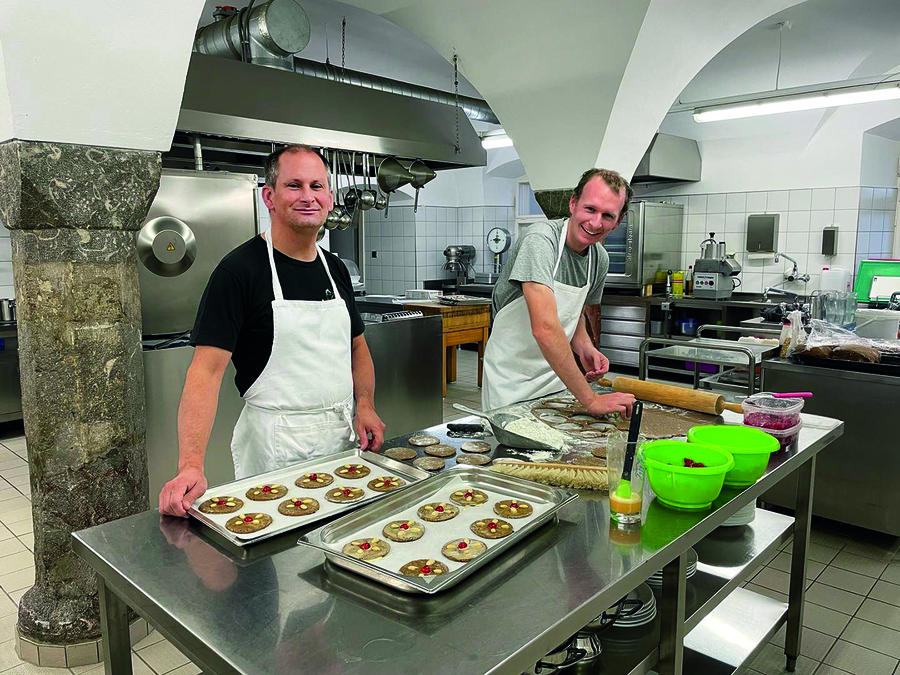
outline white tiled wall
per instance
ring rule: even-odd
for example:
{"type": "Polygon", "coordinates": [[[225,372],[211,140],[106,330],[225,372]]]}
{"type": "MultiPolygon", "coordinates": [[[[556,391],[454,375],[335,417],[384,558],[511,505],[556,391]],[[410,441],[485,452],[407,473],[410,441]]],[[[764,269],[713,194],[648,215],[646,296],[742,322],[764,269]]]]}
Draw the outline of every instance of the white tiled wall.
{"type": "Polygon", "coordinates": [[[14,298],[15,294],[13,282],[12,261],[10,238],[10,231],[5,227],[0,224],[0,298],[14,298]]]}
{"type": "Polygon", "coordinates": [[[783,259],[776,264],[772,255],[762,259],[751,259],[746,252],[746,226],[748,214],[779,213],[779,241],[778,250],[796,259],[801,273],[810,273],[810,283],[786,283],[783,287],[803,293],[819,288],[819,279],[823,266],[848,269],[855,273],[859,261],[868,258],[889,257],[895,225],[894,216],[897,200],[897,189],[861,187],[834,188],[789,190],[779,191],[662,196],[655,195],[651,198],[685,204],[685,233],[682,246],[682,263],[685,270],[699,257],[701,241],[714,231],[717,241],[725,240],[729,252],[735,251],[735,257],[742,267],[740,291],[760,292],[767,286],[783,286],[783,273],[790,270],[792,263],[783,259]],[[824,258],[821,254],[822,230],[833,225],[838,227],[838,255],[824,258]]]}
{"type": "Polygon", "coordinates": [[[411,288],[422,287],[425,280],[452,277],[452,273],[441,269],[446,261],[442,252],[450,244],[473,245],[477,251],[474,267],[477,273],[492,270],[492,257],[486,246],[486,234],[495,226],[503,227],[514,233],[513,207],[504,206],[458,207],[420,207],[415,214],[411,206],[390,207],[387,219],[378,211],[375,216],[367,215],[365,227],[366,283],[367,292],[374,294],[380,293],[401,294],[411,288]]]}

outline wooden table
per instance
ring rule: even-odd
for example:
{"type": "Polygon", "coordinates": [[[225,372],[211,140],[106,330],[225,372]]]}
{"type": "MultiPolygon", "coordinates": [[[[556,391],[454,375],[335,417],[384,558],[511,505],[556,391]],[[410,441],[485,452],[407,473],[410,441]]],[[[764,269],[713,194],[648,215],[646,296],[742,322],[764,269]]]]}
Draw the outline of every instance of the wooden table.
{"type": "Polygon", "coordinates": [[[443,353],[442,357],[444,377],[442,384],[442,396],[447,397],[447,383],[455,381],[457,376],[457,362],[456,347],[461,344],[478,343],[477,383],[480,388],[482,384],[483,362],[485,345],[489,334],[491,301],[486,299],[484,303],[452,306],[428,301],[403,304],[403,310],[419,310],[426,316],[441,315],[443,323],[443,353]]]}

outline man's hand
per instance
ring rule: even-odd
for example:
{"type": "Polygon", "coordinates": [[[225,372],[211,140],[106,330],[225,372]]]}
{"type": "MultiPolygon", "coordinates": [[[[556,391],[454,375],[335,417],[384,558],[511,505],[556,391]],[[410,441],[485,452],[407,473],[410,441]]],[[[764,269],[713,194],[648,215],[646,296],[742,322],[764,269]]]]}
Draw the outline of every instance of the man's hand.
{"type": "Polygon", "coordinates": [[[627,419],[631,416],[632,409],[635,399],[634,394],[624,393],[612,393],[608,394],[595,394],[591,400],[585,406],[590,414],[595,415],[607,414],[617,412],[627,419]]]}
{"type": "Polygon", "coordinates": [[[609,361],[604,355],[592,346],[585,347],[579,355],[579,359],[584,370],[587,381],[592,382],[600,379],[609,371],[609,361]]]}
{"type": "Polygon", "coordinates": [[[202,469],[195,467],[188,467],[179,471],[176,477],[164,485],[159,495],[159,513],[166,515],[187,517],[190,505],[207,490],[207,481],[202,469]]]}
{"type": "Polygon", "coordinates": [[[384,439],[384,431],[386,426],[381,420],[375,411],[374,407],[369,404],[363,404],[358,402],[356,416],[354,423],[355,429],[359,437],[360,450],[364,450],[377,451],[383,443],[384,439]],[[371,432],[372,438],[368,438],[371,432]]]}

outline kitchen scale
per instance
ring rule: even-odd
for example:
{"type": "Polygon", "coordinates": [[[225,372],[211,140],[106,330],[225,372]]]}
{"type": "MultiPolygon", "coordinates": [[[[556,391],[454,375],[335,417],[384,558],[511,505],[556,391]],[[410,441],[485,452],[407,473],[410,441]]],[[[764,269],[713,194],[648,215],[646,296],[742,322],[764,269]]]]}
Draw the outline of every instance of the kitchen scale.
{"type": "Polygon", "coordinates": [[[509,250],[511,243],[511,235],[507,229],[499,227],[494,227],[487,233],[487,245],[493,256],[493,273],[499,273],[501,268],[501,255],[509,250]]]}

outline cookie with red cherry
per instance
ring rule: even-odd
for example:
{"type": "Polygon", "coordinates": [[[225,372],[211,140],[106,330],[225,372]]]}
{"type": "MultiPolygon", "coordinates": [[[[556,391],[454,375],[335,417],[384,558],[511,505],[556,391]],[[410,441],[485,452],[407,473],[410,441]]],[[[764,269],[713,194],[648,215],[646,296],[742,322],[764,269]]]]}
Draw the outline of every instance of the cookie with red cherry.
{"type": "Polygon", "coordinates": [[[477,506],[485,503],[488,499],[488,495],[484,492],[471,487],[465,487],[453,492],[450,497],[451,501],[464,506],[477,506]]]}
{"type": "Polygon", "coordinates": [[[368,482],[367,487],[374,491],[384,493],[392,491],[406,485],[407,482],[395,476],[381,476],[383,477],[378,477],[368,482]]]}
{"type": "Polygon", "coordinates": [[[485,519],[477,521],[471,524],[470,529],[477,535],[489,539],[497,539],[505,537],[513,533],[513,529],[511,524],[501,519],[495,518],[490,519],[485,519]]]}
{"type": "Polygon", "coordinates": [[[405,576],[425,577],[442,575],[447,573],[449,569],[444,563],[431,559],[419,559],[408,562],[400,568],[400,572],[405,576]]]}
{"type": "Polygon", "coordinates": [[[530,516],[533,512],[533,508],[531,504],[519,499],[510,499],[497,502],[494,506],[494,512],[501,516],[511,518],[522,518],[530,516]]]}
{"type": "Polygon", "coordinates": [[[323,472],[311,472],[303,475],[295,481],[295,485],[302,488],[309,489],[315,489],[328,486],[334,481],[334,477],[331,474],[323,472]]]}
{"type": "Polygon", "coordinates": [[[356,501],[362,498],[365,494],[363,489],[355,487],[340,486],[328,490],[325,495],[326,500],[336,503],[344,503],[356,501]]]}
{"type": "Polygon", "coordinates": [[[377,538],[366,538],[363,539],[351,541],[342,548],[343,553],[363,561],[373,561],[384,557],[389,554],[391,548],[387,542],[377,538]]]}
{"type": "Polygon", "coordinates": [[[262,513],[242,513],[228,520],[225,525],[228,530],[240,534],[247,534],[257,532],[264,529],[272,524],[273,520],[269,515],[262,513]]]}
{"type": "Polygon", "coordinates": [[[314,499],[306,497],[292,497],[279,504],[278,510],[282,515],[291,516],[303,516],[312,514],[319,510],[320,505],[318,501],[314,499]]]}
{"type": "Polygon", "coordinates": [[[362,464],[347,464],[337,468],[336,473],[340,478],[353,480],[354,479],[360,479],[370,474],[370,468],[362,464]]]}
{"type": "Polygon", "coordinates": [[[229,496],[223,496],[219,497],[213,497],[204,501],[197,509],[203,513],[218,514],[225,514],[232,513],[243,507],[244,503],[241,499],[229,496]]]}
{"type": "Polygon", "coordinates": [[[434,522],[440,522],[449,520],[455,517],[459,514],[459,508],[453,504],[446,502],[436,502],[423,505],[417,511],[418,516],[424,520],[434,522]]]}
{"type": "Polygon", "coordinates": [[[385,537],[396,542],[408,542],[418,540],[424,535],[425,530],[424,526],[414,520],[399,520],[390,522],[384,527],[382,532],[385,537]]]}
{"type": "Polygon", "coordinates": [[[285,497],[287,493],[287,487],[279,484],[267,484],[255,486],[249,489],[246,494],[247,499],[257,501],[269,501],[285,497]]]}
{"type": "Polygon", "coordinates": [[[482,542],[476,539],[463,538],[453,540],[445,544],[442,548],[442,552],[445,557],[456,562],[468,562],[487,552],[487,546],[482,542]]]}

